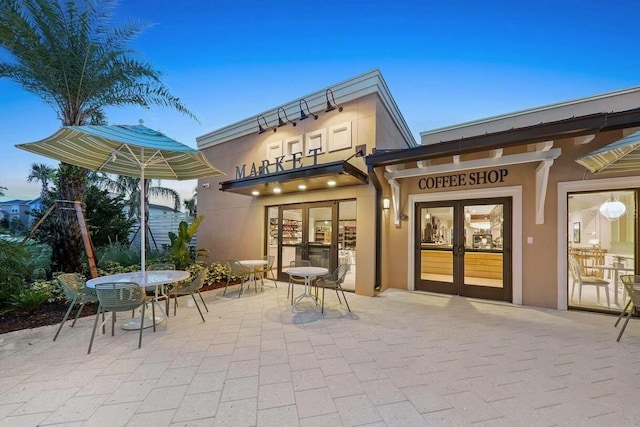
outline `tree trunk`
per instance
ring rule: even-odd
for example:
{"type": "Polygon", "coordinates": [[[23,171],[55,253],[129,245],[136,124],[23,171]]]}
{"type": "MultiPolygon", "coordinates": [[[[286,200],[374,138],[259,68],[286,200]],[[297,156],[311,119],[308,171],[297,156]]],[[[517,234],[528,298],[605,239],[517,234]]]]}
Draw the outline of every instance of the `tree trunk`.
{"type": "MultiPolygon", "coordinates": [[[[60,217],[60,229],[57,234],[61,237],[54,244],[52,252],[52,263],[56,271],[69,272],[82,272],[82,256],[84,252],[84,247],[77,218],[72,203],[62,203],[58,205],[58,213],[60,217]]],[[[84,193],[86,182],[87,170],[83,168],[64,163],[61,163],[58,176],[58,200],[72,202],[81,199],[84,193]]]]}

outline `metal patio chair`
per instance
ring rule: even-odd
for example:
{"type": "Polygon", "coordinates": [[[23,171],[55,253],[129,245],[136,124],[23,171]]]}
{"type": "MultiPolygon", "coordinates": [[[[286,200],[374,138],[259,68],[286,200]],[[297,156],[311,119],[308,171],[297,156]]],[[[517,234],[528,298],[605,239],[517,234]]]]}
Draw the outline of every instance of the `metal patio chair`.
{"type": "Polygon", "coordinates": [[[344,300],[349,312],[351,311],[344,292],[341,285],[344,281],[346,275],[350,268],[350,264],[340,264],[332,273],[317,277],[316,283],[318,287],[322,287],[322,302],[321,313],[323,313],[325,296],[325,289],[334,289],[340,303],[342,304],[338,290],[342,293],[344,300]]]}
{"type": "MultiPolygon", "coordinates": [[[[289,280],[287,298],[289,298],[289,294],[291,294],[291,302],[293,306],[294,297],[293,292],[293,288],[295,284],[300,284],[304,285],[306,279],[302,276],[289,275],[289,280]]],[[[310,267],[312,263],[308,260],[294,260],[290,262],[289,268],[302,267],[310,267]]],[[[317,286],[316,288],[316,298],[317,296],[317,286]]]]}
{"type": "Polygon", "coordinates": [[[637,307],[640,307],[640,275],[622,275],[620,277],[623,284],[630,299],[616,321],[615,325],[616,327],[623,316],[626,312],[626,319],[620,331],[616,341],[619,342],[631,317],[635,312],[637,307]]]}
{"type": "MultiPolygon", "coordinates": [[[[174,315],[176,317],[178,301],[178,296],[191,295],[202,319],[205,323],[205,319],[198,303],[195,297],[195,293],[198,294],[207,312],[209,312],[208,308],[199,290],[202,287],[204,279],[204,272],[199,272],[195,277],[188,281],[178,282],[171,285],[167,292],[168,297],[174,296],[174,315]]],[[[169,300],[167,300],[166,309],[168,316],[169,310],[169,300]]]]}
{"type": "Polygon", "coordinates": [[[271,274],[271,278],[274,282],[275,287],[277,288],[277,282],[275,277],[273,263],[274,265],[275,257],[271,255],[267,255],[262,258],[268,263],[266,265],[262,267],[263,268],[257,272],[260,273],[261,279],[261,283],[263,278],[268,278],[269,273],[271,274]]]}
{"type": "MultiPolygon", "coordinates": [[[[138,283],[132,282],[115,282],[109,283],[96,284],[95,288],[99,304],[88,350],[88,354],[90,354],[99,318],[101,313],[108,312],[112,312],[112,336],[114,336],[116,317],[116,313],[134,310],[139,307],[142,307],[141,319],[138,348],[141,348],[142,336],[144,325],[145,306],[149,299],[143,289],[138,283]]],[[[156,328],[155,319],[155,305],[151,303],[154,333],[156,328]]]]}
{"type": "MultiPolygon", "coordinates": [[[[242,265],[238,260],[228,260],[227,263],[228,270],[227,279],[223,296],[225,295],[230,281],[233,278],[240,278],[240,287],[239,291],[238,298],[240,297],[243,291],[244,284],[249,281],[252,268],[242,265]]],[[[257,293],[257,285],[254,281],[254,285],[257,293]]],[[[247,283],[247,288],[249,285],[247,283]]]]}
{"type": "Polygon", "coordinates": [[[86,288],[84,279],[79,275],[75,273],[63,273],[57,277],[58,283],[63,290],[67,300],[71,301],[70,305],[63,318],[54,336],[53,341],[56,340],[63,326],[75,305],[79,304],[77,313],[70,327],[74,327],[74,326],[82,311],[86,303],[98,302],[97,296],[94,290],[86,288]]]}

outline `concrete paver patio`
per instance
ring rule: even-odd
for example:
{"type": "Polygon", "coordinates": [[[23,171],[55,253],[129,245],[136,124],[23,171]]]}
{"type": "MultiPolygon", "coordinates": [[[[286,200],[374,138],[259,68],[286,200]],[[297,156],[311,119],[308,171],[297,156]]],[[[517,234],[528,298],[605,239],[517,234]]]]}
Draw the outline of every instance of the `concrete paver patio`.
{"type": "Polygon", "coordinates": [[[203,293],[209,307],[205,324],[187,298],[181,298],[177,316],[160,325],[156,333],[145,329],[142,349],[137,349],[137,332],[116,329],[116,336],[97,334],[91,356],[86,354],[94,317],[80,319],[74,328],[65,327],[56,342],[51,342],[56,325],[0,335],[0,426],[254,426],[418,426],[431,425],[530,426],[575,425],[640,425],[640,405],[635,403],[640,371],[640,325],[633,319],[619,344],[613,317],[589,313],[555,311],[446,296],[391,290],[373,298],[348,294],[352,314],[328,292],[324,316],[306,299],[292,312],[284,283],[276,289],[266,282],[264,293],[245,292],[238,300],[235,288],[222,297],[222,289],[203,293]]]}

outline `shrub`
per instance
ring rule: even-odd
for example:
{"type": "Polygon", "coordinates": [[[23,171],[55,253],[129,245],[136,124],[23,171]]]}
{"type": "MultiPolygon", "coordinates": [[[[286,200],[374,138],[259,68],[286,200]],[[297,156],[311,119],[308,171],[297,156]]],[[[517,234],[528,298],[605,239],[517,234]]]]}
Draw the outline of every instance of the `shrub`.
{"type": "Polygon", "coordinates": [[[37,280],[31,285],[31,289],[43,292],[47,294],[46,302],[50,303],[66,301],[65,293],[58,283],[57,278],[52,280],[37,280]]]}
{"type": "Polygon", "coordinates": [[[140,251],[123,244],[116,243],[108,245],[96,249],[97,262],[99,267],[104,269],[104,265],[110,265],[110,263],[116,263],[122,266],[129,266],[140,265],[141,256],[140,255],[140,251]]]}
{"type": "Polygon", "coordinates": [[[32,288],[24,288],[17,293],[11,296],[9,302],[14,309],[31,313],[35,312],[38,307],[49,297],[45,291],[32,288]]]}

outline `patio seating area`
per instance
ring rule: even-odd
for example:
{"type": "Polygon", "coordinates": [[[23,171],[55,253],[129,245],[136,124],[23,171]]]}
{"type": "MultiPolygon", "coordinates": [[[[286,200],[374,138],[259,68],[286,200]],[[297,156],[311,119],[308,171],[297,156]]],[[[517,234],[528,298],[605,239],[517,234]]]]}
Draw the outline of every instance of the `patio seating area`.
{"type": "Polygon", "coordinates": [[[209,310],[203,322],[190,294],[179,298],[180,309],[154,332],[145,329],[142,349],[137,349],[138,332],[116,329],[114,338],[108,333],[96,338],[90,355],[85,354],[95,317],[80,318],[72,329],[67,321],[57,341],[52,341],[58,325],[0,335],[0,425],[7,426],[226,426],[328,426],[377,425],[400,426],[447,425],[535,426],[562,425],[640,425],[640,406],[633,403],[640,366],[640,329],[633,318],[621,342],[616,342],[615,316],[581,312],[567,312],[391,289],[374,298],[348,294],[351,313],[331,294],[325,303],[323,315],[312,299],[302,300],[292,312],[285,282],[276,287],[265,287],[263,292],[246,292],[238,299],[239,287],[202,292],[209,310]]]}

